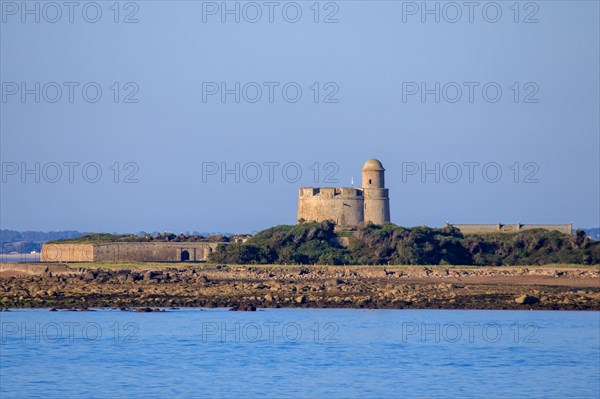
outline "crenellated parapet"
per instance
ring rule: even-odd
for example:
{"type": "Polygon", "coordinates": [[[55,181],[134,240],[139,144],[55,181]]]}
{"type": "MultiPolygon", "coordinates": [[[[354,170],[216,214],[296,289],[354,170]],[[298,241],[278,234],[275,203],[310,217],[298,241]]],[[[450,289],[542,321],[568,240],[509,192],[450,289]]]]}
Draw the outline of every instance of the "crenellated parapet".
{"type": "Polygon", "coordinates": [[[357,199],[363,197],[363,190],[356,188],[346,188],[348,187],[341,188],[323,187],[325,188],[304,187],[300,188],[299,197],[304,198],[312,198],[316,197],[325,198],[342,198],[357,199]]]}

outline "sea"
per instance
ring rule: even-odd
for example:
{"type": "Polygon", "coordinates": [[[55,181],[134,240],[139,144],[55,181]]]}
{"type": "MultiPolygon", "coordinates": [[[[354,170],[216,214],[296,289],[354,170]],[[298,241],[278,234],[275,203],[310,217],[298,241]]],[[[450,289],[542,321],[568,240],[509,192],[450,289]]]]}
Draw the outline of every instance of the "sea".
{"type": "Polygon", "coordinates": [[[40,262],[40,253],[31,254],[29,253],[20,253],[18,254],[0,254],[0,263],[24,262],[40,262]]]}
{"type": "Polygon", "coordinates": [[[600,312],[538,311],[301,309],[259,309],[255,312],[234,312],[223,309],[181,308],[148,313],[103,309],[88,311],[13,310],[0,313],[0,398],[261,398],[600,398],[600,312]]]}

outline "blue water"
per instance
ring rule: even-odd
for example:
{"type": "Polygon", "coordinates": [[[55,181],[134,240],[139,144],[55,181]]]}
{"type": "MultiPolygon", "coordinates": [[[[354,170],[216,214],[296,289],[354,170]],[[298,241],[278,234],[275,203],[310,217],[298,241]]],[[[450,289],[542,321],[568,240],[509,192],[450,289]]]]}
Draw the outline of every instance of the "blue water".
{"type": "Polygon", "coordinates": [[[229,312],[224,309],[183,309],[162,313],[138,313],[103,310],[92,312],[50,312],[46,310],[16,310],[0,314],[0,398],[54,398],[269,397],[285,398],[302,397],[428,397],[531,398],[548,397],[597,399],[600,395],[600,312],[399,310],[283,309],[272,309],[253,312],[229,312]]]}

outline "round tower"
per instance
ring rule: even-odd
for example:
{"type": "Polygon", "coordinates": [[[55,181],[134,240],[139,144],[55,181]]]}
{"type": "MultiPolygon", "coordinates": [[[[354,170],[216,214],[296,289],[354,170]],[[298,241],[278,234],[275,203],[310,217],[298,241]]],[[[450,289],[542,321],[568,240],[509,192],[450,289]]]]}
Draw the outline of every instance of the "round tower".
{"type": "Polygon", "coordinates": [[[371,159],[364,163],[362,170],[362,187],[364,198],[364,223],[371,222],[375,224],[382,224],[390,221],[390,215],[388,191],[385,187],[385,179],[384,174],[385,170],[379,160],[375,159],[371,159]]]}

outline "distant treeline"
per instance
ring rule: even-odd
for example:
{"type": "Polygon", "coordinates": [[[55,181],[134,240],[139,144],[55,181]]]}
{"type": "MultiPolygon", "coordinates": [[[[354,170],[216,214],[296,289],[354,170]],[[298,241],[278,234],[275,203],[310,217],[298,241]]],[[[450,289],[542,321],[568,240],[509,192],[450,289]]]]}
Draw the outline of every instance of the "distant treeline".
{"type": "Polygon", "coordinates": [[[600,242],[592,241],[581,229],[571,236],[554,231],[531,230],[514,233],[475,234],[464,235],[455,227],[439,228],[420,227],[406,228],[391,224],[362,226],[350,233],[346,233],[346,238],[340,237],[335,233],[332,222],[277,226],[257,233],[244,243],[234,243],[220,246],[209,258],[210,262],[234,264],[334,264],[338,265],[379,264],[446,265],[539,265],[553,263],[600,264],[600,242]],[[339,240],[346,240],[348,245],[343,247],[339,240]]]}
{"type": "Polygon", "coordinates": [[[588,237],[589,237],[595,240],[600,240],[600,227],[596,228],[593,228],[583,229],[588,237]]]}
{"type": "Polygon", "coordinates": [[[24,231],[4,230],[0,230],[0,243],[23,242],[46,242],[52,240],[54,240],[79,237],[86,234],[78,231],[58,231],[52,232],[30,231],[24,231]]]}
{"type": "Polygon", "coordinates": [[[2,229],[0,232],[0,253],[9,253],[13,252],[22,253],[33,251],[40,251],[43,244],[48,241],[53,240],[72,238],[79,237],[85,234],[78,231],[58,231],[52,232],[30,231],[25,231],[21,232],[12,230],[2,229]]]}

